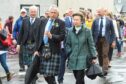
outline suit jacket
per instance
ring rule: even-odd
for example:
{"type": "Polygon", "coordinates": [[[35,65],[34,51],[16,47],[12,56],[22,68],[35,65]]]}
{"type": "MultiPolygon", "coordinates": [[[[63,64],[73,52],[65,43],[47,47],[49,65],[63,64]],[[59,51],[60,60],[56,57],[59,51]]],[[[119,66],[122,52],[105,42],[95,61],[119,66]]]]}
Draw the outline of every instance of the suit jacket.
{"type": "Polygon", "coordinates": [[[24,19],[23,18],[22,26],[20,30],[20,31],[17,43],[19,44],[17,45],[23,44],[23,46],[26,42],[28,38],[29,32],[31,31],[29,31],[31,27],[33,28],[35,33],[33,35],[35,39],[36,37],[36,31],[38,27],[39,29],[41,22],[42,21],[38,18],[36,18],[33,24],[32,23],[32,27],[30,23],[30,18],[29,17],[24,19]]]}
{"type": "MultiPolygon", "coordinates": [[[[50,48],[52,53],[55,54],[60,52],[60,50],[61,44],[60,46],[61,41],[63,41],[65,37],[65,23],[61,20],[57,18],[56,20],[55,18],[54,24],[57,24],[53,26],[52,25],[51,31],[50,31],[52,35],[52,39],[50,39],[48,40],[50,48]]],[[[35,47],[36,51],[41,51],[42,50],[42,46],[44,46],[43,35],[44,37],[45,27],[46,25],[48,20],[47,19],[43,19],[41,23],[41,27],[36,31],[38,32],[36,42],[36,49],[35,47]]]]}
{"type": "MultiPolygon", "coordinates": [[[[111,43],[115,40],[115,36],[113,24],[112,20],[111,20],[107,18],[106,19],[106,23],[105,30],[106,28],[105,34],[105,38],[107,41],[107,42],[111,43]]],[[[100,29],[99,31],[99,22],[100,18],[98,18],[94,20],[92,27],[92,31],[94,42],[97,43],[99,34],[100,29]]]]}
{"type": "Polygon", "coordinates": [[[72,23],[69,18],[70,17],[65,17],[65,27],[67,28],[71,28],[72,27],[72,23]]]}

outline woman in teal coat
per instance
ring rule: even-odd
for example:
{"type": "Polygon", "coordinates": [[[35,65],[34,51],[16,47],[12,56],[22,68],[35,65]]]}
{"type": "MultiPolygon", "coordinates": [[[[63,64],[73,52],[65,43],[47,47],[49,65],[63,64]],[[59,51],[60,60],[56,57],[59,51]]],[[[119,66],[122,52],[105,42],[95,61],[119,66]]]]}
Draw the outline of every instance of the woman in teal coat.
{"type": "MultiPolygon", "coordinates": [[[[76,84],[85,84],[84,81],[85,70],[87,67],[86,62],[88,61],[86,60],[89,55],[91,57],[92,55],[92,58],[96,56],[96,51],[94,43],[92,36],[91,31],[84,27],[83,23],[82,25],[83,21],[83,15],[79,14],[81,13],[76,13],[74,14],[73,15],[73,23],[74,25],[72,29],[68,32],[66,40],[66,50],[68,57],[68,68],[72,70],[73,70],[74,75],[76,80],[76,84]]],[[[91,61],[94,63],[97,61],[94,59],[91,61]]]]}

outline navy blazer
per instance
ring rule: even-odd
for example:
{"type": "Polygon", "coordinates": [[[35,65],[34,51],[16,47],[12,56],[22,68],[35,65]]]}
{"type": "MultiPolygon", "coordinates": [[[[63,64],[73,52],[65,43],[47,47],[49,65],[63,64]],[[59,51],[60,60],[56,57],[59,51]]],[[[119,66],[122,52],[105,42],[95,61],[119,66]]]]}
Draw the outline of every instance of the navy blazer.
{"type": "Polygon", "coordinates": [[[66,17],[65,18],[65,27],[67,28],[71,28],[72,27],[72,23],[69,18],[69,16],[68,16],[66,17]]]}
{"type": "MultiPolygon", "coordinates": [[[[115,34],[112,20],[111,20],[107,18],[106,19],[106,26],[105,30],[106,28],[105,34],[105,38],[107,41],[107,42],[111,44],[115,39],[115,34]]],[[[96,18],[98,19],[95,19],[92,25],[92,31],[93,37],[95,44],[96,44],[98,40],[99,32],[100,31],[99,28],[99,22],[100,18],[96,18]]]]}

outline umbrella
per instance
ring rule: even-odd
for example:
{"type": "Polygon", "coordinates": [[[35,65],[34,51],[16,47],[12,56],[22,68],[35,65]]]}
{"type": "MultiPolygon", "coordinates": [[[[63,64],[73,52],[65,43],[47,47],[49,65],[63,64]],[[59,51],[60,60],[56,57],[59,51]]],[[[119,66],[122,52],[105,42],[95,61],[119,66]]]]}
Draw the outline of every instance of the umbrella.
{"type": "Polygon", "coordinates": [[[36,77],[36,76],[39,71],[40,61],[40,57],[39,56],[35,56],[32,63],[27,70],[25,77],[25,84],[31,84],[32,81],[33,83],[32,79],[33,81],[36,77]]]}
{"type": "Polygon", "coordinates": [[[97,64],[92,64],[86,71],[86,76],[91,79],[93,80],[94,79],[98,76],[102,75],[102,71],[99,65],[97,64]]]}

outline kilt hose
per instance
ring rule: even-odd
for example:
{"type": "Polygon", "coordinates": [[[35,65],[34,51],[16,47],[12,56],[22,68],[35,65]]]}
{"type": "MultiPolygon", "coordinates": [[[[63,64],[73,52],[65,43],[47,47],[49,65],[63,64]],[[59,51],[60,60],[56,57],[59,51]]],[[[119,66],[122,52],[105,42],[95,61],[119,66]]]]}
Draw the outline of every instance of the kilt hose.
{"type": "Polygon", "coordinates": [[[44,75],[45,76],[54,76],[58,75],[59,71],[60,59],[60,55],[58,54],[52,54],[52,57],[50,59],[46,60],[45,60],[43,56],[41,56],[40,69],[40,74],[44,75]]]}
{"type": "MultiPolygon", "coordinates": [[[[23,57],[22,64],[25,65],[29,65],[33,62],[32,61],[33,54],[31,54],[28,52],[27,45],[22,45],[22,59],[23,57]]],[[[34,52],[34,51],[33,50],[33,52],[34,52]]]]}

